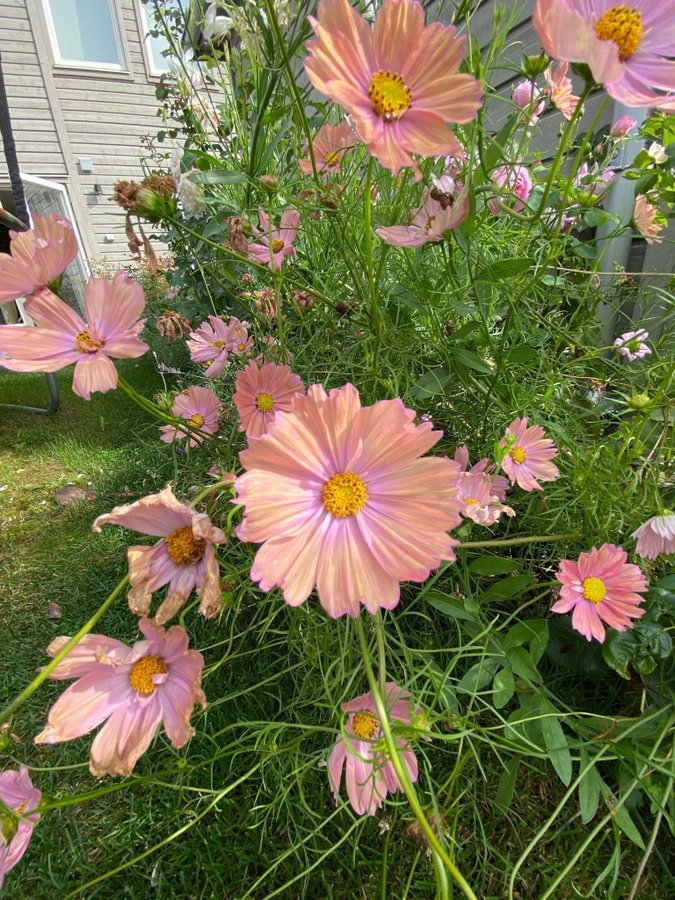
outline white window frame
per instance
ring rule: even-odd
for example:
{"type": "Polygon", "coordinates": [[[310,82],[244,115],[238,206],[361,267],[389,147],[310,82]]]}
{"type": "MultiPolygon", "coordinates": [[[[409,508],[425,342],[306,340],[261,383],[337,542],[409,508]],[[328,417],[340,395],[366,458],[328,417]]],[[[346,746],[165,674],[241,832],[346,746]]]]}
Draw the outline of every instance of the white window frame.
{"type": "MultiPolygon", "coordinates": [[[[136,0],[136,5],[139,21],[141,42],[143,47],[143,51],[147,74],[151,79],[158,79],[162,77],[166,79],[172,79],[173,77],[169,67],[169,59],[165,57],[167,65],[167,69],[161,70],[156,67],[151,45],[151,41],[150,34],[151,26],[145,6],[141,0],[136,0]]],[[[152,26],[154,29],[154,22],[152,26]]]]}
{"type": "Polygon", "coordinates": [[[127,59],[121,33],[119,12],[115,0],[107,0],[110,12],[113,29],[113,35],[120,62],[116,64],[84,60],[78,60],[64,59],[60,54],[56,30],[51,11],[49,0],[41,0],[42,8],[47,30],[49,37],[55,64],[67,68],[82,70],[119,73],[128,71],[127,59]]]}

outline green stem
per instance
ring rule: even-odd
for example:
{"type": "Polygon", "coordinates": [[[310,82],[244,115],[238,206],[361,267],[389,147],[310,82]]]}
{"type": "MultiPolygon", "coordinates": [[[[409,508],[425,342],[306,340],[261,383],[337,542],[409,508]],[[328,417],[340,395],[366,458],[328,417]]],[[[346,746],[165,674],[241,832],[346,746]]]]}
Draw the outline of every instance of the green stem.
{"type": "Polygon", "coordinates": [[[377,293],[374,274],[373,257],[372,222],[372,182],[373,156],[368,158],[364,199],[364,221],[366,248],[367,277],[370,303],[370,318],[375,337],[372,367],[376,374],[381,340],[382,318],[377,299],[377,293]]]}
{"type": "Polygon", "coordinates": [[[543,535],[529,536],[507,539],[495,539],[491,540],[462,542],[457,549],[472,548],[504,547],[509,546],[525,545],[537,542],[550,542],[578,540],[585,537],[585,533],[568,533],[557,535],[543,535]]]}

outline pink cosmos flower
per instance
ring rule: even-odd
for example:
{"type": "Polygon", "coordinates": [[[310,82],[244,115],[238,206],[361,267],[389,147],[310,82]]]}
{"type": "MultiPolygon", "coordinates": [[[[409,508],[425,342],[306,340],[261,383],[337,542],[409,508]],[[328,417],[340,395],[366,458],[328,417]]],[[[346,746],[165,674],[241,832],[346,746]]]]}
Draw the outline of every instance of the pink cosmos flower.
{"type": "Polygon", "coordinates": [[[456,37],[456,28],[436,22],[425,28],[423,6],[416,0],[384,0],[372,26],[350,6],[348,0],[319,0],[318,17],[308,17],[316,35],[307,45],[310,56],[305,59],[305,68],[314,87],[341,105],[349,112],[357,132],[372,155],[395,174],[403,167],[412,166],[418,179],[419,170],[412,156],[460,155],[461,144],[446,126],[448,122],[465,123],[473,120],[480,105],[482,93],[479,82],[471,75],[457,72],[466,54],[465,37],[456,37]]]}
{"type": "MultiPolygon", "coordinates": [[[[188,649],[188,635],[182,627],[174,626],[166,631],[147,618],[141,618],[139,627],[145,638],[130,647],[118,640],[103,635],[87,634],[51,673],[49,679],[77,679],[59,698],[49,712],[46,727],[35,739],[36,744],[53,744],[74,739],[90,732],[105,722],[92,743],[90,751],[90,772],[98,778],[108,775],[129,776],[141,755],[147,750],[161,722],[172,746],[179,749],[196,733],[189,723],[196,703],[207,705],[201,687],[201,675],[204,663],[201,652],[188,649]]],[[[66,635],[53,640],[46,651],[54,658],[69,640],[66,635]]]]}
{"type": "Polygon", "coordinates": [[[248,355],[253,345],[253,337],[248,334],[249,323],[246,321],[240,321],[236,316],[231,316],[227,324],[228,330],[228,341],[227,346],[229,351],[235,356],[240,357],[248,355]]]}
{"type": "Polygon", "coordinates": [[[229,327],[221,318],[210,315],[207,321],[203,322],[196,330],[190,333],[186,343],[193,362],[202,363],[212,361],[204,373],[207,378],[218,378],[223,372],[229,356],[228,344],[229,338],[229,327]]]}
{"type": "Polygon", "coordinates": [[[635,200],[633,215],[633,223],[636,229],[645,239],[648,244],[660,243],[663,239],[658,235],[665,225],[656,221],[659,211],[658,206],[650,202],[645,195],[639,194],[635,200]]]}
{"type": "Polygon", "coordinates": [[[630,331],[623,334],[614,341],[614,346],[619,354],[627,358],[631,362],[637,359],[643,358],[652,353],[651,348],[644,342],[649,338],[649,334],[645,329],[641,328],[635,331],[630,331]]]}
{"type": "Polygon", "coordinates": [[[541,486],[536,479],[547,482],[556,480],[560,474],[556,465],[550,461],[558,452],[552,440],[545,437],[544,429],[537,425],[528,427],[528,418],[515,418],[508,427],[504,438],[500,439],[500,446],[507,449],[501,465],[512,484],[517,483],[524,491],[541,490],[541,486]]]}
{"type": "Polygon", "coordinates": [[[253,234],[259,238],[259,242],[255,242],[248,245],[249,254],[263,263],[268,264],[273,271],[280,269],[286,256],[296,256],[296,249],[292,246],[300,226],[300,218],[299,213],[296,209],[290,208],[285,210],[281,217],[280,230],[272,228],[265,210],[259,207],[259,216],[262,229],[251,226],[253,234]]]}
{"type": "Polygon", "coordinates": [[[20,861],[26,851],[32,835],[33,829],[40,817],[39,813],[35,812],[41,800],[41,792],[33,786],[26,765],[21,765],[18,769],[0,772],[0,799],[19,819],[11,822],[5,811],[0,806],[0,890],[2,890],[5,875],[20,861]]]}
{"type": "Polygon", "coordinates": [[[496,198],[490,199],[488,205],[491,212],[495,215],[502,215],[504,211],[501,204],[507,204],[515,213],[523,210],[532,190],[533,182],[528,170],[523,166],[515,165],[513,166],[502,166],[491,173],[491,178],[501,190],[502,195],[499,202],[496,198]]]}
{"type": "MultiPolygon", "coordinates": [[[[317,173],[322,171],[335,172],[339,171],[341,161],[349,150],[358,142],[358,138],[352,126],[348,122],[343,122],[339,125],[324,124],[317,133],[312,142],[317,173]]],[[[305,175],[313,175],[313,170],[307,147],[305,151],[307,158],[298,161],[299,166],[305,175]]]]}
{"type": "Polygon", "coordinates": [[[610,130],[610,136],[617,138],[624,138],[631,134],[638,124],[636,119],[627,114],[620,117],[612,126],[610,130]]]}
{"type": "Polygon", "coordinates": [[[78,243],[71,224],[65,219],[55,214],[45,216],[34,216],[32,230],[21,232],[10,231],[10,254],[0,254],[0,303],[40,293],[60,276],[78,253],[78,243]]]}
{"type": "Polygon", "coordinates": [[[567,75],[570,63],[562,62],[556,66],[550,65],[543,74],[547,84],[545,92],[557,109],[563,114],[566,119],[570,120],[574,114],[581,98],[572,93],[572,81],[567,75]]]}
{"type": "Polygon", "coordinates": [[[460,475],[469,474],[486,474],[491,478],[490,493],[500,501],[504,501],[509,487],[509,480],[503,476],[498,474],[493,474],[494,466],[490,464],[488,458],[483,458],[469,469],[469,451],[465,444],[456,448],[454,456],[454,460],[459,467],[460,475]]]}
{"type": "Polygon", "coordinates": [[[485,526],[491,525],[498,521],[503,512],[510,517],[515,516],[515,512],[512,508],[501,503],[498,497],[492,493],[492,480],[489,475],[476,472],[462,474],[457,482],[459,494],[459,499],[462,505],[461,513],[465,518],[469,518],[476,523],[485,526]]]}
{"type": "Polygon", "coordinates": [[[111,512],[97,517],[92,526],[93,531],[99,533],[104,524],[116,524],[144,534],[162,537],[154,546],[135,545],[128,548],[127,555],[131,590],[128,595],[129,607],[137,616],[149,614],[153,592],[168,584],[167,596],[159,608],[155,617],[158,624],[163,624],[173,617],[195,589],[201,600],[200,611],[206,618],[213,618],[220,610],[219,568],[212,545],[225,543],[227,539],[222,530],[212,525],[209,517],[176,499],[170,485],[157,494],[149,495],[133,503],[115,507],[111,512]]]}
{"type": "Polygon", "coordinates": [[[636,551],[639,556],[646,559],[656,559],[659,555],[675,553],[675,514],[668,512],[661,515],[654,516],[641,525],[631,536],[637,541],[636,551]]]}
{"type": "Polygon", "coordinates": [[[413,425],[415,414],[395,398],[362,408],[357,388],[348,384],[327,394],[320,385],[311,385],[306,395],[296,394],[290,412],[279,413],[274,427],[239,455],[246,472],[236,480],[237,503],[245,506],[245,518],[236,533],[241,540],[261,543],[250,574],[264,592],[280,585],[287,603],[295,607],[305,601],[316,584],[321,604],[331,617],[358,616],[361,603],[373,614],[378,608],[393,609],[399,601],[401,581],[424,581],[442,560],[454,560],[453,546],[458,543],[446,533],[460,523],[456,486],[457,464],[445,458],[418,458],[438,442],[442,434],[429,423],[413,425]]]}
{"type": "Polygon", "coordinates": [[[675,19],[675,0],[632,0],[628,3],[614,3],[610,0],[537,0],[533,18],[533,24],[547,53],[560,61],[587,63],[596,81],[602,83],[610,96],[630,107],[653,107],[673,111],[675,107],[675,73],[672,66],[673,46],[672,24],[675,19]]]}
{"type": "MultiPolygon", "coordinates": [[[[184,419],[190,425],[202,432],[209,434],[215,433],[219,430],[220,412],[220,402],[218,397],[209,389],[197,386],[192,386],[176,396],[172,409],[173,416],[184,419]]],[[[162,441],[168,443],[178,440],[189,438],[188,446],[192,448],[197,446],[203,442],[204,434],[194,432],[181,426],[167,424],[160,427],[162,441]]]]}
{"type": "Polygon", "coordinates": [[[512,92],[512,100],[514,104],[525,112],[527,116],[527,124],[531,127],[537,124],[545,108],[546,104],[543,91],[535,85],[534,81],[526,80],[522,80],[515,85],[512,92]]]}
{"type": "Polygon", "coordinates": [[[456,193],[442,193],[435,187],[424,196],[422,208],[409,211],[413,221],[407,226],[379,226],[376,230],[376,234],[392,246],[417,247],[430,242],[437,242],[446,239],[451,231],[465,221],[470,211],[470,201],[468,193],[463,189],[456,193]]]}
{"type": "MultiPolygon", "coordinates": [[[[374,815],[382,806],[386,796],[403,790],[393,765],[387,754],[377,709],[372,692],[367,692],[341,705],[341,709],[349,714],[343,735],[338,739],[329,756],[328,765],[331,788],[337,804],[344,769],[347,794],[351,805],[357,815],[374,815]]],[[[387,682],[385,702],[389,719],[409,727],[412,722],[410,695],[393,682],[387,682]]],[[[418,775],[417,760],[408,740],[399,736],[397,743],[402,752],[403,761],[412,782],[416,782],[418,775]]],[[[419,706],[414,713],[419,716],[423,710],[419,706]]]]}
{"type": "Polygon", "coordinates": [[[239,431],[245,431],[248,438],[256,438],[269,431],[275,421],[278,412],[290,410],[294,396],[304,391],[304,386],[300,377],[292,372],[289,366],[266,363],[260,367],[252,361],[238,373],[236,380],[236,389],[232,399],[239,413],[239,431]]]}
{"type": "Polygon", "coordinates": [[[555,576],[562,585],[560,599],[551,608],[552,612],[565,613],[572,610],[572,626],[589,641],[594,638],[602,643],[606,637],[603,622],[618,631],[623,631],[632,626],[631,620],[639,618],[644,614],[644,609],[638,608],[644,598],[640,595],[647,590],[646,579],[637,565],[627,563],[627,552],[621,548],[611,544],[605,544],[599,548],[594,548],[588,553],[581,553],[577,561],[561,560],[559,569],[555,576]]]}
{"type": "Polygon", "coordinates": [[[38,327],[0,326],[0,351],[10,357],[2,363],[8,369],[19,372],[55,372],[75,362],[73,392],[88,401],[92,392],[106,392],[117,387],[118,375],[111,358],[137,358],[150,349],[138,336],[147,320],[139,318],[145,305],[143,288],[119,270],[111,282],[104,278],[89,278],[85,292],[86,322],[70,307],[55,295],[46,290],[26,303],[26,309],[38,327]]]}

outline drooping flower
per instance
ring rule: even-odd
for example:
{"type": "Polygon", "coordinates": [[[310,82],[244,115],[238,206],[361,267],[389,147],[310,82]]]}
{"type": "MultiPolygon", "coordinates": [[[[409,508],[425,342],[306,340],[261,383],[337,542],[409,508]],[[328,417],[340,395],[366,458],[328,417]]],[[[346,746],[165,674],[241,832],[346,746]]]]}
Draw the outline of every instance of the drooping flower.
{"type": "Polygon", "coordinates": [[[45,216],[34,216],[33,229],[23,232],[10,231],[10,254],[0,253],[0,303],[31,296],[39,293],[50,285],[62,274],[78,253],[78,246],[76,237],[70,222],[56,214],[45,216]]]}
{"type": "Polygon", "coordinates": [[[283,212],[279,229],[272,228],[265,210],[259,207],[259,217],[262,228],[260,229],[253,225],[251,227],[253,233],[260,241],[248,244],[248,251],[251,256],[268,265],[274,271],[279,271],[285,258],[296,255],[296,250],[293,244],[300,226],[300,216],[298,210],[291,208],[287,209],[283,212]]]}
{"type": "Polygon", "coordinates": [[[469,469],[470,458],[468,449],[465,444],[457,447],[454,456],[454,460],[457,464],[459,468],[461,476],[472,474],[486,474],[491,478],[490,493],[500,501],[504,501],[509,487],[509,480],[503,476],[498,474],[493,474],[494,468],[487,458],[483,458],[469,469]]]}
{"type": "Polygon", "coordinates": [[[660,243],[663,239],[658,235],[665,226],[662,222],[657,221],[659,214],[659,209],[657,205],[650,202],[645,195],[639,194],[635,200],[633,215],[633,223],[636,229],[645,239],[648,244],[660,243]]]}
{"type": "Polygon", "coordinates": [[[165,309],[163,314],[156,319],[156,326],[159,333],[170,345],[176,338],[183,338],[185,334],[189,333],[191,328],[189,320],[179,312],[169,309],[165,309]]]}
{"type": "Polygon", "coordinates": [[[559,569],[555,576],[561,584],[560,599],[551,607],[551,611],[561,613],[572,611],[572,626],[589,641],[594,638],[601,643],[605,641],[605,629],[602,622],[618,631],[623,631],[632,626],[632,620],[641,617],[645,611],[640,605],[644,599],[641,595],[648,589],[645,577],[637,565],[627,563],[627,552],[621,548],[611,544],[605,544],[599,548],[594,548],[588,553],[581,553],[577,561],[561,560],[559,569]]]}
{"type": "Polygon", "coordinates": [[[506,449],[501,465],[512,484],[517,483],[524,491],[541,490],[541,486],[537,480],[546,482],[556,480],[560,474],[556,465],[550,461],[557,455],[557,450],[553,441],[545,437],[544,429],[538,425],[528,426],[528,417],[514,419],[508,427],[504,438],[500,439],[500,446],[506,449]]]}
{"type": "Polygon", "coordinates": [[[73,392],[88,401],[92,392],[106,392],[117,387],[118,377],[112,358],[137,358],[150,349],[138,336],[147,320],[139,318],[145,307],[144,291],[139,284],[131,280],[125,272],[118,271],[111,282],[104,278],[90,277],[85,290],[86,322],[69,306],[48,290],[26,302],[26,309],[38,327],[0,326],[0,351],[10,357],[2,362],[6,368],[18,372],[54,372],[74,363],[73,392]]]}
{"type": "Polygon", "coordinates": [[[279,413],[274,427],[239,455],[246,472],[236,480],[237,502],[245,507],[245,518],[236,533],[241,540],[260,543],[250,574],[265,592],[279,585],[287,603],[295,607],[306,600],[316,584],[321,604],[333,619],[346,614],[358,616],[361,603],[373,614],[378,608],[393,609],[399,601],[401,581],[423,581],[442,560],[454,560],[455,541],[446,533],[460,523],[456,486],[457,464],[445,458],[418,458],[438,442],[442,434],[429,423],[414,426],[415,413],[395,398],[362,408],[357,389],[350,383],[327,394],[319,384],[294,398],[290,413],[279,413]]]}
{"type": "Polygon", "coordinates": [[[637,120],[627,114],[617,119],[610,129],[610,136],[617,138],[626,138],[633,132],[637,125],[637,120]]]}
{"type": "Polygon", "coordinates": [[[568,120],[572,119],[581,98],[572,92],[572,82],[568,75],[569,63],[562,62],[555,66],[551,65],[545,70],[544,75],[546,86],[545,92],[553,104],[563,115],[568,120]]]}
{"type": "MultiPolygon", "coordinates": [[[[176,396],[172,409],[173,416],[184,419],[190,425],[202,432],[213,434],[218,431],[220,418],[220,400],[210,389],[198,386],[192,386],[176,396]]],[[[182,439],[189,438],[188,446],[192,448],[197,446],[203,442],[204,435],[179,425],[166,424],[160,427],[161,440],[167,443],[182,439]]]]}
{"type": "Polygon", "coordinates": [[[635,331],[630,331],[623,334],[614,341],[614,346],[619,354],[626,357],[631,362],[637,359],[643,358],[653,352],[646,342],[650,335],[643,327],[635,331]]]}
{"type": "MultiPolygon", "coordinates": [[[[350,804],[357,815],[374,815],[382,806],[386,796],[403,790],[384,743],[382,728],[376,704],[371,691],[341,705],[341,709],[349,714],[343,733],[332,749],[327,762],[331,787],[337,804],[343,774],[350,804]]],[[[387,682],[385,701],[388,719],[410,727],[412,721],[410,694],[392,682],[387,682]]],[[[410,741],[403,737],[397,737],[397,743],[402,752],[403,761],[411,781],[416,782],[418,775],[418,765],[414,751],[410,749],[410,741]]],[[[422,714],[422,707],[415,709],[416,716],[422,714]]]]}
{"type": "Polygon", "coordinates": [[[239,413],[239,431],[245,431],[248,438],[256,438],[269,431],[279,412],[290,410],[294,396],[304,391],[304,386],[300,377],[292,372],[289,366],[266,363],[259,367],[256,362],[252,361],[239,372],[236,379],[236,389],[232,399],[239,413]]]}
{"type": "MultiPolygon", "coordinates": [[[[90,772],[98,778],[108,775],[129,776],[140,757],[147,750],[161,723],[172,746],[180,749],[196,732],[189,723],[196,703],[207,706],[201,686],[201,675],[204,663],[201,652],[188,649],[188,635],[181,626],[173,626],[166,631],[148,618],[141,618],[139,627],[145,638],[130,647],[118,640],[103,635],[87,634],[50,674],[50,679],[77,679],[59,698],[49,712],[46,726],[35,739],[36,744],[54,744],[83,736],[105,723],[94,739],[90,751],[90,772]]],[[[52,641],[46,651],[54,658],[69,640],[66,635],[52,641]]]]}
{"type": "Polygon", "coordinates": [[[491,172],[491,178],[500,189],[500,199],[493,198],[489,200],[488,205],[491,212],[495,215],[502,215],[504,211],[501,205],[506,205],[515,212],[519,212],[523,210],[529,198],[533,185],[532,179],[526,167],[519,165],[502,166],[491,172]]]}
{"type": "Polygon", "coordinates": [[[418,247],[430,242],[437,242],[446,239],[451,231],[465,221],[470,211],[470,199],[467,191],[460,187],[459,191],[444,192],[435,187],[424,196],[422,208],[409,211],[413,221],[407,226],[379,226],[376,230],[376,234],[389,244],[395,246],[418,247]]]}
{"type": "Polygon", "coordinates": [[[367,146],[370,153],[395,174],[403,167],[412,166],[418,178],[420,173],[412,154],[423,156],[459,155],[461,145],[446,123],[466,123],[474,119],[481,102],[482,91],[479,82],[471,75],[457,72],[466,54],[465,37],[456,37],[456,28],[436,22],[425,28],[423,6],[416,0],[384,0],[372,26],[350,6],[348,0],[320,0],[317,17],[308,17],[316,36],[308,42],[305,68],[314,87],[345,108],[349,113],[359,136],[367,146]]]}
{"type": "Polygon", "coordinates": [[[26,766],[22,765],[17,769],[0,772],[0,799],[18,818],[9,817],[0,805],[0,890],[2,890],[5,875],[19,862],[25,853],[32,836],[33,828],[41,816],[36,811],[41,800],[41,792],[33,786],[26,766]]]}
{"type": "Polygon", "coordinates": [[[666,512],[660,515],[654,516],[641,525],[631,536],[637,541],[636,551],[639,556],[646,559],[655,559],[662,554],[675,554],[675,514],[666,512]]]}
{"type": "Polygon", "coordinates": [[[230,330],[227,324],[219,317],[211,315],[195,331],[191,332],[186,342],[192,361],[200,363],[210,362],[204,373],[207,378],[218,378],[223,372],[229,356],[228,344],[230,340],[230,330]]]}
{"type": "Polygon", "coordinates": [[[483,526],[488,526],[497,522],[503,513],[510,517],[515,516],[515,512],[511,507],[504,505],[492,491],[492,480],[488,474],[472,472],[462,474],[458,479],[457,484],[462,515],[483,526]]]}
{"type": "MultiPolygon", "coordinates": [[[[344,122],[337,126],[327,123],[320,128],[312,142],[317,173],[322,171],[335,172],[339,171],[341,161],[349,150],[358,142],[358,137],[350,123],[344,122]]],[[[299,166],[305,175],[312,175],[313,171],[308,149],[305,150],[306,158],[297,161],[299,166]]]]}
{"type": "Polygon", "coordinates": [[[241,357],[247,355],[250,351],[253,345],[253,337],[248,334],[249,323],[246,321],[241,321],[235,316],[231,316],[227,324],[228,331],[227,348],[234,356],[241,357]]]}
{"type": "Polygon", "coordinates": [[[609,0],[537,0],[533,18],[533,24],[547,53],[556,60],[588,64],[595,80],[603,85],[610,96],[630,107],[653,107],[673,111],[675,107],[675,72],[672,65],[673,47],[672,23],[675,19],[675,0],[631,0],[627,3],[613,3],[609,0]]]}
{"type": "Polygon", "coordinates": [[[208,516],[181,502],[174,495],[170,485],[158,493],[147,496],[133,503],[115,507],[111,512],[100,516],[93,522],[92,529],[98,533],[105,524],[119,525],[144,534],[163,538],[152,546],[135,545],[127,549],[130,589],[128,596],[130,610],[140,616],[149,614],[153,592],[168,584],[167,595],[154,617],[159,624],[163,624],[173,617],[195,589],[201,600],[200,611],[206,618],[213,618],[220,610],[219,568],[212,545],[225,543],[227,539],[222,530],[213,526],[208,516]]]}
{"type": "Polygon", "coordinates": [[[522,80],[515,85],[512,91],[512,100],[515,105],[525,112],[528,126],[531,127],[537,124],[545,108],[546,104],[544,93],[532,80],[522,80]]]}

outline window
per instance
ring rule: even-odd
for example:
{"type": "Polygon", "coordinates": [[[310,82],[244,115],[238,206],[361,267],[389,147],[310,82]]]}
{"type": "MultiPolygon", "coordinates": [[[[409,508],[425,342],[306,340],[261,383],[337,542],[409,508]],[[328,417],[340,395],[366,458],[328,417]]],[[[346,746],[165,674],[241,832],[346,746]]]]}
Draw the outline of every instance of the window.
{"type": "Polygon", "coordinates": [[[50,34],[57,63],[68,65],[107,69],[122,69],[122,54],[116,15],[113,0],[43,0],[50,34]]]}
{"type": "MultiPolygon", "coordinates": [[[[170,71],[170,55],[163,55],[172,48],[164,31],[161,21],[157,22],[154,15],[155,3],[149,3],[147,9],[141,1],[140,5],[142,24],[142,34],[149,74],[160,75],[170,71]],[[159,31],[156,37],[150,34],[151,31],[159,31]]],[[[179,8],[178,0],[163,0],[159,7],[165,15],[168,10],[179,8]]],[[[173,20],[167,16],[167,23],[171,24],[173,20]]]]}

